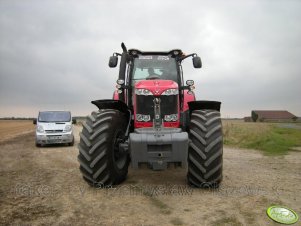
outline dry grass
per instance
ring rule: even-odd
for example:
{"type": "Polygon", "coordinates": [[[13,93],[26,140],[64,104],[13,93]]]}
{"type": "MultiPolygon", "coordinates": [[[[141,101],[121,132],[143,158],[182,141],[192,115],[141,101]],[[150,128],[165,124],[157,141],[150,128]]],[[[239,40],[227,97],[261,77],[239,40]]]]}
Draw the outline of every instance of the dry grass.
{"type": "Polygon", "coordinates": [[[30,120],[0,120],[0,141],[6,140],[14,137],[20,134],[22,134],[30,132],[34,130],[35,126],[34,126],[32,121],[30,120]]]}
{"type": "Polygon", "coordinates": [[[270,124],[266,123],[260,123],[244,122],[240,120],[223,120],[223,124],[224,142],[226,144],[237,144],[242,143],[247,140],[252,139],[255,137],[260,136],[267,133],[270,129],[270,124]]]}

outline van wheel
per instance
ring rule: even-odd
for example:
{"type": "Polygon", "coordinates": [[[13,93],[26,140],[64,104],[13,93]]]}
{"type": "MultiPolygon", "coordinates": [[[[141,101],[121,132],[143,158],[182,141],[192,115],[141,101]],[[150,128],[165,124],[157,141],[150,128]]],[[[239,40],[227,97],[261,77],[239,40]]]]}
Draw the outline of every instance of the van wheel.
{"type": "Polygon", "coordinates": [[[69,146],[74,146],[74,136],[73,139],[71,143],[69,143],[69,146]]]}

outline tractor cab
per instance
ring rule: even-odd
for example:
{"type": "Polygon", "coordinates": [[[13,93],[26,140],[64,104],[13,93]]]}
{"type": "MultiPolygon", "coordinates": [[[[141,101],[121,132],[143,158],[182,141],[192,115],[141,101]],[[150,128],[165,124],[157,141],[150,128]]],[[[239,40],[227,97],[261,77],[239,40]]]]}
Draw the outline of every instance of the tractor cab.
{"type": "Polygon", "coordinates": [[[195,54],[184,55],[180,48],[165,52],[158,52],[142,51],[135,49],[126,50],[126,46],[122,45],[123,50],[122,54],[115,53],[110,57],[109,66],[116,67],[118,62],[118,56],[121,56],[119,78],[116,85],[117,89],[113,96],[115,100],[123,101],[131,109],[134,116],[134,122],[133,124],[135,128],[148,127],[153,127],[154,106],[153,101],[154,97],[159,98],[161,102],[161,112],[160,119],[162,119],[164,127],[175,127],[186,126],[185,121],[188,116],[188,101],[195,101],[195,96],[193,92],[194,86],[193,80],[189,80],[184,84],[183,74],[181,62],[188,57],[192,57],[194,67],[199,68],[202,66],[200,57],[195,54]]]}

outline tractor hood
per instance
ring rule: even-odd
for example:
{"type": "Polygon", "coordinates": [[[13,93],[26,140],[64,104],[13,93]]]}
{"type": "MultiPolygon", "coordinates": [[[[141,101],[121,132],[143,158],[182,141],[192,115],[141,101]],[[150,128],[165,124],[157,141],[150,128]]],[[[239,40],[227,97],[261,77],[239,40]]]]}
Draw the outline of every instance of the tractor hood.
{"type": "Polygon", "coordinates": [[[162,93],[163,92],[168,89],[178,89],[178,84],[175,82],[171,80],[141,80],[135,84],[135,89],[146,89],[153,93],[153,95],[161,95],[162,93]]]}

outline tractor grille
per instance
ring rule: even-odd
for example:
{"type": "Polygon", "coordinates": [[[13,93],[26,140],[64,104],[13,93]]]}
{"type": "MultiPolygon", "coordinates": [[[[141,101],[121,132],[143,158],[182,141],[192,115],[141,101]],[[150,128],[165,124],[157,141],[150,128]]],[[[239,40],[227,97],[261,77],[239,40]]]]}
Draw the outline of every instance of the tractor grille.
{"type": "MultiPolygon", "coordinates": [[[[136,95],[136,113],[139,114],[146,115],[150,115],[151,119],[151,123],[153,121],[154,117],[154,103],[153,101],[155,97],[153,96],[136,95]]],[[[158,97],[161,99],[160,108],[161,106],[161,117],[163,120],[165,115],[177,114],[178,112],[178,95],[173,95],[167,96],[163,95],[158,97]]]]}

